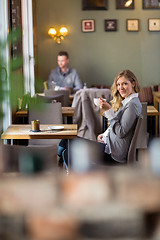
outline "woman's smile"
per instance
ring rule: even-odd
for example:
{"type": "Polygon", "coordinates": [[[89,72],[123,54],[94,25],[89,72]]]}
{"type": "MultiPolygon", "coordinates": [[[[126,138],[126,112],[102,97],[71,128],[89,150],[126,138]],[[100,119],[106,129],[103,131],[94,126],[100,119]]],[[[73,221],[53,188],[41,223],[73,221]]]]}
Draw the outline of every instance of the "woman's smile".
{"type": "Polygon", "coordinates": [[[127,97],[133,93],[135,93],[134,88],[135,84],[134,82],[132,83],[126,78],[123,76],[124,77],[120,77],[117,81],[117,89],[119,92],[122,98],[126,98],[127,97]]]}

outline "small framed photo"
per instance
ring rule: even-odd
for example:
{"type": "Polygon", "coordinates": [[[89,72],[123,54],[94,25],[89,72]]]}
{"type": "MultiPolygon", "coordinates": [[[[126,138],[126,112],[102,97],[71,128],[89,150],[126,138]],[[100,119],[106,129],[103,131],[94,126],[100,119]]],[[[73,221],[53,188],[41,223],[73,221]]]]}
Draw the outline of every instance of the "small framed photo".
{"type": "Polygon", "coordinates": [[[139,19],[127,19],[126,22],[126,27],[127,31],[131,31],[135,32],[139,31],[139,19]]]}
{"type": "Polygon", "coordinates": [[[160,0],[143,0],[143,7],[142,5],[143,9],[160,9],[160,0]]]}
{"type": "Polygon", "coordinates": [[[95,30],[95,20],[93,19],[84,19],[86,20],[82,20],[82,32],[94,32],[95,30]]]}
{"type": "Polygon", "coordinates": [[[151,31],[160,31],[160,18],[155,18],[157,19],[148,19],[148,30],[151,31]]]}
{"type": "Polygon", "coordinates": [[[105,31],[117,31],[117,19],[106,19],[104,20],[105,22],[105,31]]]}
{"type": "Polygon", "coordinates": [[[116,9],[134,9],[134,0],[116,0],[116,9]]]}
{"type": "Polygon", "coordinates": [[[107,10],[108,8],[108,0],[82,0],[82,10],[107,10]]]}

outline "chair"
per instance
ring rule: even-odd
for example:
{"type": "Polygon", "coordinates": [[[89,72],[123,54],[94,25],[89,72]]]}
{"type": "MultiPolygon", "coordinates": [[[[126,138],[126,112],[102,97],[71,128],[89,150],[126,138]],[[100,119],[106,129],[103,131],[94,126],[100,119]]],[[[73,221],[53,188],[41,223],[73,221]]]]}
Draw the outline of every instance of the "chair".
{"type": "Polygon", "coordinates": [[[138,151],[140,151],[142,149],[146,149],[148,144],[148,140],[147,125],[147,102],[142,102],[142,117],[138,118],[136,128],[135,126],[135,131],[133,136],[132,139],[128,153],[127,164],[131,164],[135,163],[138,159],[138,151]]]}
{"type": "Polygon", "coordinates": [[[147,125],[147,102],[143,102],[141,103],[142,105],[142,115],[143,117],[141,126],[139,130],[139,135],[137,141],[137,149],[146,149],[148,144],[148,140],[147,125]]]}
{"type": "Polygon", "coordinates": [[[62,104],[63,108],[65,106],[69,106],[69,90],[57,90],[47,89],[49,90],[44,90],[45,96],[52,96],[56,95],[63,94],[64,96],[62,104]]]}
{"type": "Polygon", "coordinates": [[[63,94],[59,94],[51,96],[42,96],[37,94],[37,99],[41,101],[43,104],[43,102],[46,103],[60,102],[62,105],[64,100],[64,95],[63,94]]]}
{"type": "MultiPolygon", "coordinates": [[[[61,103],[57,102],[55,103],[46,103],[42,104],[42,109],[33,108],[29,108],[29,122],[30,122],[35,119],[38,119],[40,122],[40,124],[62,124],[62,110],[61,103]]],[[[56,153],[56,158],[54,156],[53,160],[53,161],[57,163],[58,159],[57,158],[57,148],[60,141],[59,139],[30,139],[27,147],[30,148],[44,149],[44,151],[49,147],[51,147],[53,152],[53,155],[55,156],[56,153]]]]}
{"type": "Polygon", "coordinates": [[[36,147],[28,147],[20,145],[13,145],[6,144],[2,145],[3,166],[3,171],[6,172],[12,172],[31,173],[40,172],[48,170],[50,171],[54,169],[58,169],[57,162],[57,146],[45,146],[45,148],[36,147]]]}
{"type": "Polygon", "coordinates": [[[135,129],[134,134],[132,138],[128,153],[127,159],[127,163],[128,165],[133,164],[137,161],[137,142],[139,134],[139,132],[142,122],[143,117],[139,117],[137,121],[137,123],[135,129]]]}
{"type": "MultiPolygon", "coordinates": [[[[29,123],[33,120],[34,120],[38,119],[40,122],[40,124],[62,124],[62,110],[61,103],[57,102],[55,103],[45,103],[41,105],[41,109],[37,109],[36,106],[29,108],[29,123]]],[[[55,139],[32,139],[30,140],[29,141],[29,145],[54,145],[59,143],[59,140],[55,139]]]]}

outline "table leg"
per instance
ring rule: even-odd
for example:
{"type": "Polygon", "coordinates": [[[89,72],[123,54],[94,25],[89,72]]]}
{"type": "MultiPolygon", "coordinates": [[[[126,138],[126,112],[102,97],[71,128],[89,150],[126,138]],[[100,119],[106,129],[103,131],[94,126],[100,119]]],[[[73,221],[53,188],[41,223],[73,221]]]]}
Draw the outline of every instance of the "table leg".
{"type": "Polygon", "coordinates": [[[68,167],[67,165],[65,166],[67,174],[68,177],[69,174],[69,170],[71,166],[70,157],[71,156],[70,151],[70,139],[68,139],[68,167]]]}
{"type": "Polygon", "coordinates": [[[155,116],[156,124],[156,138],[158,135],[158,122],[159,116],[155,116]]]}
{"type": "Polygon", "coordinates": [[[154,96],[154,106],[159,112],[159,107],[158,100],[156,96],[154,96]]]}
{"type": "Polygon", "coordinates": [[[67,124],[73,124],[73,118],[70,116],[68,116],[67,119],[67,124]]]}

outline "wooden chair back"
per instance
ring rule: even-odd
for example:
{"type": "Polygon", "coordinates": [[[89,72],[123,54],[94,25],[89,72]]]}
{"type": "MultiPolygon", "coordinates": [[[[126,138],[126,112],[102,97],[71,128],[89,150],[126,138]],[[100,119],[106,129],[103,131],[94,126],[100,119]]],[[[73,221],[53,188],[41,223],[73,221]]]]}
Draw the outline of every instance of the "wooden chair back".
{"type": "Polygon", "coordinates": [[[62,106],[69,106],[69,90],[57,90],[47,89],[49,90],[44,90],[45,96],[52,96],[62,94],[64,95],[64,97],[63,101],[62,106]]]}
{"type": "MultiPolygon", "coordinates": [[[[40,124],[61,124],[63,123],[62,116],[62,106],[60,102],[56,102],[56,103],[43,103],[41,109],[35,107],[29,108],[29,122],[30,124],[32,120],[39,120],[40,122],[40,124]]],[[[29,145],[51,145],[59,142],[59,140],[51,139],[32,139],[30,140],[29,141],[29,145]]]]}
{"type": "Polygon", "coordinates": [[[139,132],[141,125],[143,117],[139,117],[137,121],[137,123],[135,129],[134,134],[132,138],[128,153],[127,162],[127,164],[134,164],[137,160],[137,139],[138,141],[139,132]]]}

